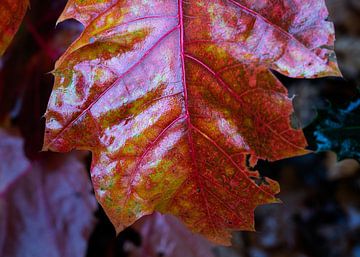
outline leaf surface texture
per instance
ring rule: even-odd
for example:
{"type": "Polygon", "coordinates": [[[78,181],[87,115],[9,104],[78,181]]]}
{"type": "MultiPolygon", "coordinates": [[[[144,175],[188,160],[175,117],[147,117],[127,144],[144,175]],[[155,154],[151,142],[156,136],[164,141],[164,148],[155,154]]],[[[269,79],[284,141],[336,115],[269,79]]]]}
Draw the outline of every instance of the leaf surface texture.
{"type": "Polygon", "coordinates": [[[269,179],[260,178],[257,172],[250,169],[259,159],[274,160],[305,154],[306,142],[301,131],[292,129],[288,121],[293,107],[286,90],[273,74],[271,69],[288,76],[312,78],[339,74],[333,51],[334,34],[333,24],[325,20],[328,14],[323,0],[248,0],[192,0],[188,1],[164,0],[99,1],[87,0],[70,0],[59,20],[75,18],[85,26],[83,33],[67,50],[57,63],[54,71],[55,83],[46,114],[46,129],[44,149],[65,152],[74,148],[90,150],[93,155],[91,174],[97,198],[119,232],[144,215],[157,211],[176,216],[192,230],[219,244],[229,244],[232,230],[254,230],[253,211],[257,205],[278,202],[274,195],[279,192],[278,183],[269,179]]]}

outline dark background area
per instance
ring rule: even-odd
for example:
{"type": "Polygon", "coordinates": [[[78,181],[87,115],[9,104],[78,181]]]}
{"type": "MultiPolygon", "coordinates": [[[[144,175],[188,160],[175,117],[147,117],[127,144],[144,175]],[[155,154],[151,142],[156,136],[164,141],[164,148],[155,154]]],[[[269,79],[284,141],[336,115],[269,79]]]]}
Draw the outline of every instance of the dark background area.
{"type": "MultiPolygon", "coordinates": [[[[325,152],[271,163],[261,162],[257,167],[261,174],[279,181],[282,190],[279,196],[285,203],[259,207],[256,212],[256,233],[242,232],[234,234],[233,247],[218,247],[213,250],[217,256],[270,257],[360,257],[360,179],[359,164],[353,160],[337,162],[335,153],[325,152]]],[[[41,150],[44,128],[44,114],[53,83],[53,76],[49,73],[54,66],[54,62],[82,30],[82,26],[74,21],[67,21],[56,26],[56,20],[66,4],[66,0],[31,0],[31,9],[27,14],[21,27],[12,44],[0,62],[0,123],[19,127],[25,139],[25,150],[28,157],[34,160],[41,157],[41,150]]],[[[316,117],[316,109],[329,105],[342,108],[359,97],[357,86],[360,86],[360,0],[327,0],[331,19],[335,23],[337,39],[336,50],[340,67],[345,78],[330,78],[310,80],[291,79],[277,75],[288,89],[290,96],[296,95],[294,100],[295,114],[302,128],[307,125],[316,117]]],[[[126,245],[130,242],[139,246],[144,239],[130,227],[116,237],[113,227],[100,207],[96,214],[98,223],[90,238],[87,257],[102,256],[106,257],[129,256],[126,252],[126,245]]]]}

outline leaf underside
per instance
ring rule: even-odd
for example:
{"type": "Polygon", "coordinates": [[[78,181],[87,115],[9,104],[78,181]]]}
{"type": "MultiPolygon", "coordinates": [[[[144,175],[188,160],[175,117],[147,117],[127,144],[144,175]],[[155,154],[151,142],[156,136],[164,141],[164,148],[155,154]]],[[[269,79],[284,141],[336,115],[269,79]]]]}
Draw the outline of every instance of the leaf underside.
{"type": "Polygon", "coordinates": [[[191,0],[187,1],[165,0],[110,0],[106,1],[84,0],[70,0],[59,21],[75,18],[86,27],[81,35],[57,62],[54,71],[55,83],[46,114],[46,130],[43,149],[65,152],[74,148],[90,150],[93,155],[91,174],[97,198],[118,231],[131,224],[141,217],[156,211],[177,216],[190,229],[217,243],[229,244],[232,230],[254,230],[253,211],[257,205],[278,202],[274,195],[280,191],[276,181],[260,178],[258,173],[248,167],[255,165],[258,159],[275,160],[305,154],[306,142],[301,131],[292,129],[288,121],[293,107],[286,90],[269,69],[275,70],[288,76],[312,78],[339,74],[333,51],[334,35],[333,24],[325,20],[328,14],[323,0],[191,0]]]}
{"type": "Polygon", "coordinates": [[[1,0],[0,7],[0,18],[1,16],[0,25],[0,56],[2,56],[7,48],[11,42],[21,23],[25,14],[29,4],[29,0],[1,0]]]}

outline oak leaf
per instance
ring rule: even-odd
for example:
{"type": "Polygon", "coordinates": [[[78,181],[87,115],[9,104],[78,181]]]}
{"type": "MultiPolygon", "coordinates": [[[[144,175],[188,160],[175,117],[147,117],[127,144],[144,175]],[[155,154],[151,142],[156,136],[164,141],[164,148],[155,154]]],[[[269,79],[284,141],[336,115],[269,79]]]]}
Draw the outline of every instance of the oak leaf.
{"type": "Polygon", "coordinates": [[[11,42],[21,23],[25,14],[29,4],[29,0],[2,0],[0,4],[0,18],[1,16],[0,25],[0,57],[4,53],[8,46],[11,42]]]}
{"type": "Polygon", "coordinates": [[[82,0],[70,0],[59,20],[75,18],[84,25],[84,31],[57,62],[54,69],[55,83],[46,114],[46,130],[43,149],[64,152],[74,148],[90,150],[93,156],[91,174],[97,198],[118,232],[141,217],[156,211],[177,216],[188,228],[219,244],[229,244],[232,230],[254,230],[253,212],[257,205],[278,202],[274,195],[279,192],[278,183],[262,177],[252,169],[258,159],[275,160],[305,154],[306,143],[302,131],[290,127],[289,117],[293,110],[287,91],[273,74],[271,69],[290,77],[309,78],[340,75],[333,50],[334,36],[333,24],[327,20],[328,13],[323,0],[154,0],[110,0],[104,1],[82,0]]]}

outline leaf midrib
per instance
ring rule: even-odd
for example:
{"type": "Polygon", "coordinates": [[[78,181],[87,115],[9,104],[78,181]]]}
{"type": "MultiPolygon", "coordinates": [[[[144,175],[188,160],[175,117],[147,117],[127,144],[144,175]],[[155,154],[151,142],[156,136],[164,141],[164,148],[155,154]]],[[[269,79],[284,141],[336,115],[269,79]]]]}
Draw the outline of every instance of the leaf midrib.
{"type": "MultiPolygon", "coordinates": [[[[88,112],[89,109],[95,104],[125,76],[138,66],[152,51],[154,49],[173,32],[180,28],[181,61],[182,65],[183,87],[184,100],[186,113],[184,116],[188,125],[189,130],[193,129],[198,130],[191,124],[189,111],[188,104],[188,99],[186,81],[185,63],[185,59],[186,55],[184,49],[184,38],[183,15],[182,6],[183,2],[182,0],[178,0],[179,10],[178,9],[179,24],[174,27],[168,31],[155,42],[152,47],[150,47],[142,57],[118,78],[106,89],[97,97],[77,116],[66,126],[52,139],[48,145],[44,146],[45,149],[47,149],[68,129],[81,117],[88,112]]],[[[247,12],[263,20],[287,35],[288,36],[296,40],[294,37],[276,25],[272,23],[259,14],[247,8],[232,0],[227,0],[230,2],[238,6],[247,12]]],[[[192,160],[193,158],[193,163],[196,163],[196,159],[193,138],[192,140],[192,135],[188,131],[188,139],[190,146],[192,148],[191,155],[192,160]]],[[[211,216],[206,198],[203,194],[204,203],[205,202],[209,218],[211,221],[211,216]]],[[[219,145],[217,147],[220,151],[227,156],[230,161],[234,164],[232,159],[223,149],[219,149],[219,145]]],[[[199,178],[199,173],[196,177],[198,182],[199,187],[203,187],[201,182],[199,178]]],[[[213,143],[215,143],[210,139],[203,133],[198,132],[208,140],[213,143]]],[[[236,165],[235,166],[240,172],[244,172],[236,165]]],[[[212,224],[214,227],[214,232],[218,233],[216,229],[214,224],[212,224]]],[[[161,16],[154,16],[154,17],[158,18],[161,16]]],[[[135,20],[143,19],[141,17],[135,20]]],[[[202,194],[204,193],[204,190],[201,190],[202,194]]],[[[101,16],[100,13],[97,17],[101,16]]]]}
{"type": "MultiPolygon", "coordinates": [[[[111,89],[115,85],[125,76],[140,64],[153,49],[158,45],[170,34],[178,28],[183,31],[180,33],[181,39],[181,56],[182,64],[184,64],[185,55],[184,48],[185,43],[184,40],[183,21],[183,17],[182,8],[183,0],[178,0],[179,10],[178,9],[179,24],[170,30],[157,40],[154,44],[137,62],[126,71],[113,83],[106,89],[97,97],[77,116],[70,122],[51,140],[49,144],[44,145],[43,149],[49,149],[54,142],[69,128],[93,106],[97,102],[101,99],[103,95],[111,89]]],[[[288,37],[297,42],[310,52],[314,57],[322,62],[322,60],[302,43],[291,34],[279,26],[273,23],[260,14],[233,0],[227,0],[231,3],[240,8],[244,11],[253,16],[261,19],[288,37]]],[[[106,10],[105,10],[98,15],[96,17],[89,25],[95,20],[107,11],[117,5],[120,2],[116,2],[106,10]]],[[[189,116],[187,105],[187,101],[185,101],[186,116],[189,116]]],[[[184,98],[187,99],[187,93],[186,86],[185,84],[184,98]]],[[[154,15],[153,18],[160,18],[160,15],[154,15]]],[[[182,67],[183,73],[185,77],[185,69],[186,68],[182,67]]],[[[144,17],[141,17],[134,20],[144,19],[144,17]]],[[[64,55],[71,54],[66,52],[64,55]]],[[[185,83],[186,83],[186,78],[184,79],[185,83]]]]}

